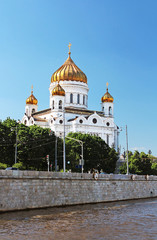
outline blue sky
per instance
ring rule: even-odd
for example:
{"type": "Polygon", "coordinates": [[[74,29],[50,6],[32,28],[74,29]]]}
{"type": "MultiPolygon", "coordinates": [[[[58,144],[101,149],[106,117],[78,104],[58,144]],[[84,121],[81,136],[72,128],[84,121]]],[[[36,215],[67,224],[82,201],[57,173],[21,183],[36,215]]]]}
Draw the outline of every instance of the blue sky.
{"type": "MultiPolygon", "coordinates": [[[[0,119],[5,120],[8,116],[15,119],[21,119],[24,113],[26,98],[30,95],[32,83],[34,87],[34,94],[38,100],[38,109],[41,110],[49,107],[49,88],[51,76],[64,62],[68,56],[68,43],[72,42],[71,53],[71,57],[79,68],[87,75],[89,88],[90,88],[88,100],[89,109],[96,110],[100,110],[100,106],[101,98],[106,91],[106,82],[109,82],[109,92],[114,98],[114,104],[115,122],[120,127],[124,127],[127,123],[128,129],[129,150],[137,150],[147,152],[150,148],[153,154],[157,156],[156,138],[157,134],[157,96],[156,92],[157,86],[157,13],[156,15],[157,4],[156,0],[90,0],[69,1],[57,0],[0,0],[0,81],[1,85],[0,90],[0,119]]],[[[126,148],[125,139],[125,131],[123,130],[120,135],[120,139],[121,149],[126,148]]]]}

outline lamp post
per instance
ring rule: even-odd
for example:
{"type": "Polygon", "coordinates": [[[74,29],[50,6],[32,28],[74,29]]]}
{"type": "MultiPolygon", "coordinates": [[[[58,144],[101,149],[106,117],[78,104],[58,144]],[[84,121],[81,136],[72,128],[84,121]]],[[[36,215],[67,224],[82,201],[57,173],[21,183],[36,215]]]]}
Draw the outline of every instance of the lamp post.
{"type": "Polygon", "coordinates": [[[128,157],[128,137],[127,124],[126,127],[126,142],[127,156],[127,174],[126,172],[127,176],[129,174],[129,170],[128,157]]]}
{"type": "Polygon", "coordinates": [[[17,162],[17,127],[16,125],[15,130],[16,139],[15,150],[15,165],[17,162]]]}
{"type": "Polygon", "coordinates": [[[49,155],[46,156],[46,157],[48,168],[48,173],[49,171],[49,155]]]}
{"type": "Polygon", "coordinates": [[[83,143],[84,142],[80,141],[81,149],[81,151],[82,155],[81,153],[82,159],[82,165],[81,163],[82,167],[82,174],[84,169],[83,167],[84,165],[83,152],[83,143]]]}
{"type": "Polygon", "coordinates": [[[84,165],[83,152],[83,141],[73,138],[69,137],[65,137],[67,138],[75,141],[79,143],[81,147],[81,160],[82,170],[82,174],[84,169],[83,167],[84,165]]]}
{"type": "Polygon", "coordinates": [[[11,131],[15,130],[15,156],[14,161],[15,159],[15,165],[17,162],[17,124],[16,127],[12,127],[11,130],[11,131]]]}
{"type": "Polygon", "coordinates": [[[55,170],[57,173],[57,137],[56,135],[55,146],[55,170]]]}
{"type": "MultiPolygon", "coordinates": [[[[128,134],[127,125],[125,126],[126,134],[126,147],[127,159],[126,164],[127,162],[127,170],[126,175],[130,174],[129,173],[129,169],[128,156],[128,134]]],[[[121,131],[122,129],[124,127],[121,127],[121,131]]]]}
{"type": "Polygon", "coordinates": [[[66,164],[66,159],[65,146],[65,108],[63,111],[63,119],[64,125],[63,138],[63,171],[65,174],[66,164]]]}

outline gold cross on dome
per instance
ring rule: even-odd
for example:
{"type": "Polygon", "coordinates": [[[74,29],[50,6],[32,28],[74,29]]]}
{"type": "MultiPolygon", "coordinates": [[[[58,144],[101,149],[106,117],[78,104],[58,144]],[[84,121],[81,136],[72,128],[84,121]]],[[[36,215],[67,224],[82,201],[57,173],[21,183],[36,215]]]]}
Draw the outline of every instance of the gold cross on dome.
{"type": "Polygon", "coordinates": [[[109,83],[107,81],[106,86],[107,86],[107,90],[108,92],[108,87],[109,83]]]}
{"type": "Polygon", "coordinates": [[[31,93],[33,93],[33,84],[31,87],[31,93]]]}
{"type": "Polygon", "coordinates": [[[69,48],[69,55],[71,53],[70,50],[72,44],[70,42],[68,46],[69,48]]]}

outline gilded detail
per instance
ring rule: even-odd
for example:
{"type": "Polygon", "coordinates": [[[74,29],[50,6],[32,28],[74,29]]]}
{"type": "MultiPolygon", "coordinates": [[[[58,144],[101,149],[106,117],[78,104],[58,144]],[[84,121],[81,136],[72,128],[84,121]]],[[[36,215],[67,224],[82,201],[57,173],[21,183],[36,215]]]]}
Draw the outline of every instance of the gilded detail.
{"type": "Polygon", "coordinates": [[[63,81],[65,80],[78,81],[82,82],[87,83],[87,78],[85,74],[79,69],[73,61],[70,56],[71,52],[70,51],[71,44],[69,44],[69,56],[63,65],[53,74],[51,78],[51,82],[63,81]]]}
{"type": "Polygon", "coordinates": [[[107,90],[106,88],[107,91],[101,99],[102,102],[113,102],[114,99],[113,98],[108,91],[108,83],[106,84],[107,86],[107,90]]]}
{"type": "Polygon", "coordinates": [[[65,92],[63,88],[61,87],[59,83],[58,83],[56,87],[52,90],[52,95],[55,96],[53,95],[65,96],[65,92]]]}
{"type": "Polygon", "coordinates": [[[26,100],[26,104],[30,104],[37,105],[38,103],[38,101],[33,94],[33,85],[32,88],[31,94],[26,100]]]}

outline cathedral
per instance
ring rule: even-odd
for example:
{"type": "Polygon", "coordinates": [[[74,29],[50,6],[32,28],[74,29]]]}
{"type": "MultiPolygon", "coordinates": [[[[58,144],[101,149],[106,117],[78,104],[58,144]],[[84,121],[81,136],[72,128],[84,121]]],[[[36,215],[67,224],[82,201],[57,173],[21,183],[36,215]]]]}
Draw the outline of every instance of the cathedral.
{"type": "Polygon", "coordinates": [[[50,97],[49,108],[44,110],[38,111],[38,102],[33,93],[33,88],[31,94],[26,100],[25,113],[22,119],[22,123],[28,126],[33,125],[37,125],[44,128],[50,128],[58,137],[62,137],[65,133],[65,137],[69,132],[78,132],[83,134],[87,133],[91,135],[95,135],[101,137],[110,147],[114,147],[118,151],[119,139],[119,130],[118,126],[114,122],[114,107],[113,98],[110,94],[108,90],[108,82],[107,85],[106,93],[102,96],[101,101],[101,111],[91,110],[88,109],[88,92],[89,90],[86,76],[77,66],[72,59],[70,50],[71,44],[69,44],[69,51],[67,60],[64,63],[58,70],[53,73],[49,89],[50,97]]]}

